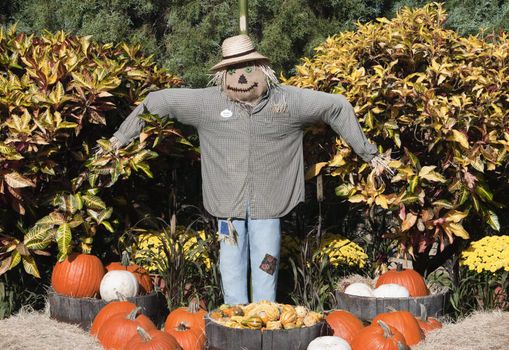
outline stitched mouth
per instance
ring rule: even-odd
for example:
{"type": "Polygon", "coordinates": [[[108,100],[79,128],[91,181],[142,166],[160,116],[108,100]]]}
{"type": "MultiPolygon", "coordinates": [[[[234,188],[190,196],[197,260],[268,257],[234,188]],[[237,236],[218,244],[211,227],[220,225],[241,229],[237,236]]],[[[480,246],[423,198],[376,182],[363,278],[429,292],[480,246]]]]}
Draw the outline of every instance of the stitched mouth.
{"type": "Polygon", "coordinates": [[[236,92],[248,92],[257,87],[258,85],[258,83],[256,82],[249,87],[245,89],[232,87],[229,85],[227,85],[227,89],[236,92]]]}

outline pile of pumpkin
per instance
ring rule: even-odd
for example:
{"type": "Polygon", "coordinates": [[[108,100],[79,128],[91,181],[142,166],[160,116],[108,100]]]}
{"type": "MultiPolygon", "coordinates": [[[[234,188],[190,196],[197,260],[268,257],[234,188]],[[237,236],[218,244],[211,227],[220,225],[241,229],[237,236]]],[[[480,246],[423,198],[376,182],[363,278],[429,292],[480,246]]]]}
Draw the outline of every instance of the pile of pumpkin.
{"type": "Polygon", "coordinates": [[[333,336],[326,336],[317,338],[310,343],[307,350],[396,350],[408,349],[410,345],[415,345],[424,339],[425,335],[434,330],[442,327],[441,323],[437,320],[433,318],[429,318],[423,313],[420,318],[414,317],[409,311],[394,311],[379,314],[374,318],[369,326],[364,326],[363,322],[354,315],[347,311],[341,310],[334,310],[328,314],[325,318],[333,333],[333,336]]]}
{"type": "Polygon", "coordinates": [[[352,283],[345,288],[344,293],[352,295],[367,297],[388,298],[396,298],[419,297],[426,296],[430,294],[429,290],[423,277],[419,273],[412,269],[403,269],[402,265],[398,263],[396,269],[390,270],[380,275],[376,282],[375,289],[365,283],[352,283]]]}
{"type": "Polygon", "coordinates": [[[140,312],[140,308],[130,302],[123,300],[110,302],[100,310],[93,322],[90,331],[91,335],[96,337],[103,347],[108,350],[141,350],[146,349],[175,350],[202,350],[205,345],[205,323],[204,318],[206,311],[199,309],[198,304],[193,302],[188,308],[177,308],[168,315],[163,330],[158,330],[155,324],[147,317],[140,312]]]}
{"type": "MultiPolygon", "coordinates": [[[[73,253],[62,262],[57,263],[52,273],[52,286],[57,293],[74,297],[101,297],[110,302],[97,314],[90,331],[106,349],[150,349],[154,348],[174,350],[202,350],[205,344],[205,319],[206,311],[199,309],[196,303],[192,303],[188,308],[179,308],[171,312],[167,317],[163,331],[159,330],[148,317],[140,313],[140,308],[127,300],[122,296],[134,296],[140,293],[150,293],[154,288],[147,272],[137,265],[127,263],[124,258],[122,263],[116,262],[104,267],[100,259],[92,255],[73,253]],[[112,300],[119,298],[124,300],[112,300]]],[[[365,327],[362,321],[348,311],[336,310],[327,314],[325,319],[333,332],[333,336],[318,337],[309,344],[308,350],[342,350],[402,350],[420,342],[428,332],[441,327],[439,320],[426,317],[425,309],[418,320],[408,311],[398,311],[382,313],[373,318],[371,325],[365,327]]],[[[302,306],[294,306],[266,301],[244,305],[224,305],[209,314],[211,319],[227,327],[266,330],[288,329],[313,326],[322,320],[323,316],[302,306]]],[[[410,297],[428,295],[429,291],[421,275],[412,270],[403,270],[399,268],[381,275],[376,284],[377,289],[385,285],[389,293],[376,296],[396,296],[390,293],[392,288],[404,287],[410,297]]],[[[344,290],[356,295],[373,296],[370,285],[362,286],[357,283],[349,286],[344,290]]]]}
{"type": "Polygon", "coordinates": [[[201,310],[194,302],[187,308],[179,308],[172,311],[168,316],[165,322],[164,331],[158,330],[155,324],[146,316],[140,313],[140,308],[125,298],[148,293],[153,292],[153,284],[150,276],[145,269],[135,264],[127,263],[125,253],[121,262],[113,262],[105,267],[97,256],[86,254],[73,253],[55,265],[52,274],[52,286],[56,293],[77,298],[94,298],[99,296],[108,303],[97,313],[90,330],[91,335],[95,336],[105,349],[126,350],[137,350],[158,348],[172,350],[203,350],[205,342],[205,324],[204,317],[207,311],[201,310]]]}
{"type": "Polygon", "coordinates": [[[52,276],[52,288],[59,294],[79,298],[94,298],[99,296],[106,301],[117,299],[119,294],[125,297],[133,297],[142,294],[150,294],[153,290],[153,284],[150,276],[147,271],[138,265],[129,263],[126,254],[123,254],[122,262],[113,262],[105,267],[99,258],[93,255],[76,253],[72,253],[61,262],[57,262],[53,269],[52,276]]]}
{"type": "MultiPolygon", "coordinates": [[[[326,316],[326,321],[333,331],[333,336],[321,337],[314,340],[308,345],[308,350],[326,350],[330,349],[341,350],[376,350],[380,349],[389,350],[400,350],[405,349],[420,342],[430,332],[443,326],[436,318],[428,318],[426,310],[422,305],[421,310],[421,315],[418,319],[411,313],[407,311],[394,311],[377,314],[369,326],[365,327],[362,321],[348,311],[342,310],[334,310],[326,316]]],[[[411,269],[403,269],[401,264],[397,264],[397,268],[384,273],[377,279],[374,290],[369,284],[357,282],[350,284],[345,288],[344,293],[363,297],[390,298],[422,297],[430,294],[424,279],[419,273],[411,269]]]]}
{"type": "Polygon", "coordinates": [[[267,301],[259,301],[261,302],[252,303],[245,305],[222,305],[216,310],[210,312],[209,317],[216,322],[226,327],[241,329],[270,330],[290,329],[313,326],[318,323],[323,319],[323,315],[317,312],[311,311],[303,306],[295,306],[267,301]]]}

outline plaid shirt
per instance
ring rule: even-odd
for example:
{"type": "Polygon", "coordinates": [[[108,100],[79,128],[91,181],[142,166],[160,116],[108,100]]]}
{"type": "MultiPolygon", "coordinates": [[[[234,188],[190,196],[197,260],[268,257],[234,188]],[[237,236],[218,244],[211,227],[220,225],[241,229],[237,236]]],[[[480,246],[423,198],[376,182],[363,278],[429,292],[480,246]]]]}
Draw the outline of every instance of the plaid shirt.
{"type": "Polygon", "coordinates": [[[288,213],[300,202],[304,201],[303,126],[321,120],[332,126],[333,130],[343,138],[363,160],[369,161],[378,153],[376,146],[368,142],[355,116],[353,108],[344,96],[287,86],[272,87],[257,105],[249,109],[238,103],[232,101],[217,87],[198,89],[165,89],[149,93],[143,102],[133,110],[114,134],[122,146],[139,135],[143,127],[143,121],[136,117],[146,108],[150,113],[173,118],[197,128],[201,151],[201,169],[203,184],[203,199],[206,210],[214,216],[222,218],[245,218],[247,200],[250,205],[250,216],[255,219],[278,218],[288,213]]]}

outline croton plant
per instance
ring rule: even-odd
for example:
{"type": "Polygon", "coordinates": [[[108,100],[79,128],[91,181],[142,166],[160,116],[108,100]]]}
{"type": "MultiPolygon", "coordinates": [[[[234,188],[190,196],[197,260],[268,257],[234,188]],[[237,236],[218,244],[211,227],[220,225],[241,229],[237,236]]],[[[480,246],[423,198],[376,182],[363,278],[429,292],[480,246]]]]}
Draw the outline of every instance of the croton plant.
{"type": "Polygon", "coordinates": [[[151,56],[144,56],[139,47],[123,44],[96,44],[88,37],[71,36],[61,32],[39,36],[18,33],[14,25],[6,30],[0,28],[0,207],[0,274],[22,263],[27,273],[39,277],[39,271],[33,255],[46,254],[52,243],[57,242],[59,261],[63,261],[73,248],[89,254],[95,234],[114,230],[112,219],[113,208],[106,204],[101,191],[111,186],[120,177],[127,178],[133,172],[139,172],[149,178],[152,174],[146,160],[156,157],[155,147],[165,138],[172,142],[172,147],[165,147],[166,153],[178,153],[190,145],[170,120],[163,120],[149,114],[144,115],[146,127],[140,139],[118,152],[110,152],[108,139],[135,104],[140,102],[151,91],[181,85],[180,79],[156,66],[151,56]]]}
{"type": "Polygon", "coordinates": [[[459,239],[468,239],[471,233],[483,234],[488,226],[495,231],[500,230],[500,214],[504,212],[503,199],[508,194],[509,114],[509,37],[505,32],[497,37],[461,37],[456,32],[443,28],[447,17],[441,5],[434,3],[419,9],[402,9],[392,21],[381,17],[375,22],[359,25],[356,31],[344,32],[329,38],[317,48],[313,58],[304,60],[296,69],[297,74],[286,80],[286,84],[345,95],[353,105],[368,137],[379,146],[379,151],[392,157],[389,167],[396,173],[393,177],[378,176],[339,138],[328,149],[323,135],[316,126],[308,136],[308,159],[313,163],[308,172],[309,179],[323,171],[337,178],[336,194],[350,202],[382,209],[374,213],[389,213],[392,224],[384,235],[399,242],[400,252],[408,254],[424,263],[415,267],[424,272],[433,243],[438,243],[438,254],[459,239]],[[330,158],[315,150],[319,147],[330,150],[330,158]]]}

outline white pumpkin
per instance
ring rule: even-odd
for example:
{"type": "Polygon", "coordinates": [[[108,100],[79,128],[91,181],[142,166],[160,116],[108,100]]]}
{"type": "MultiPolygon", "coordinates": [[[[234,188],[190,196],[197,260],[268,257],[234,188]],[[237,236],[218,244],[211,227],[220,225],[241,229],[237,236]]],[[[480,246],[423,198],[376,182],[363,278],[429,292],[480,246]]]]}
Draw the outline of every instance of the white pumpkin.
{"type": "Polygon", "coordinates": [[[401,285],[397,284],[384,284],[377,287],[379,288],[374,289],[373,294],[375,297],[382,298],[399,298],[410,297],[409,292],[407,288],[401,285]]]}
{"type": "Polygon", "coordinates": [[[369,297],[373,296],[373,292],[371,287],[364,283],[356,282],[349,285],[345,288],[344,293],[352,295],[361,296],[365,296],[369,297]]]}
{"type": "Polygon", "coordinates": [[[137,280],[134,274],[128,271],[122,270],[113,270],[106,273],[102,279],[100,285],[100,294],[102,299],[108,302],[115,299],[118,299],[118,293],[122,294],[125,297],[133,297],[137,295],[139,290],[139,285],[137,280]]]}
{"type": "Polygon", "coordinates": [[[316,338],[308,345],[307,350],[351,350],[351,347],[347,341],[340,337],[334,336],[324,336],[316,338]]]}

